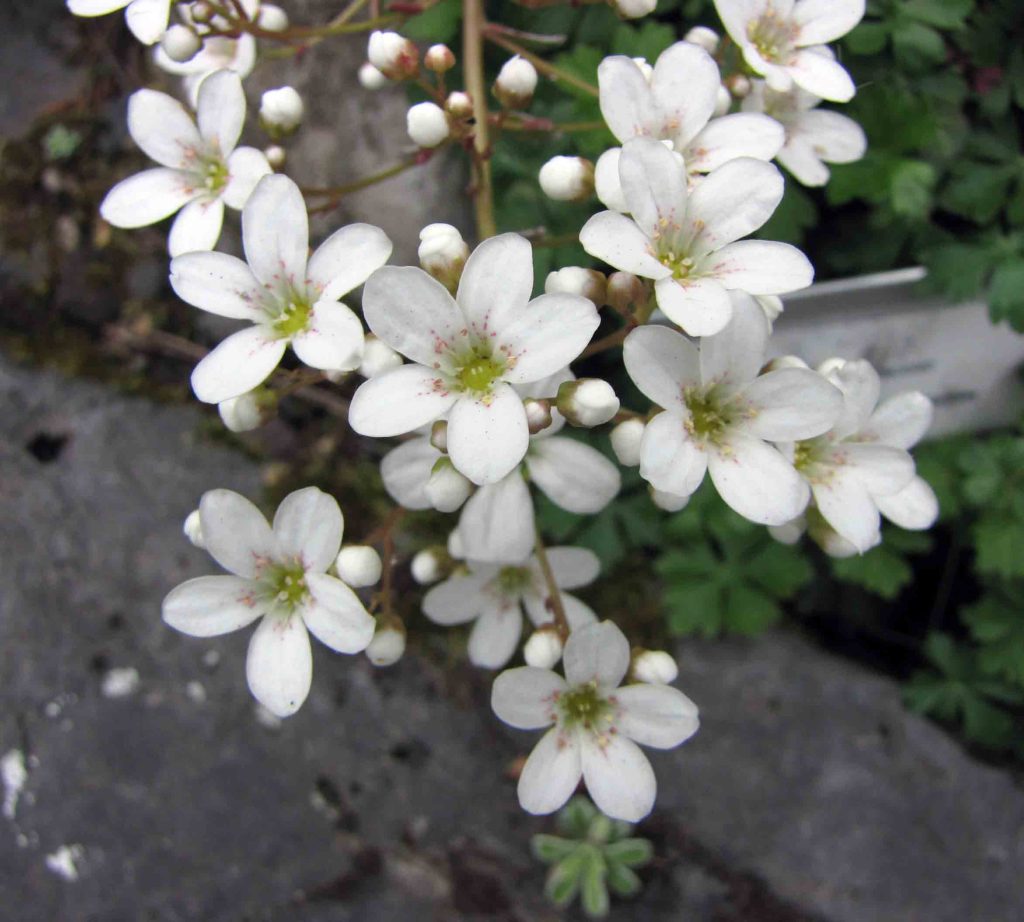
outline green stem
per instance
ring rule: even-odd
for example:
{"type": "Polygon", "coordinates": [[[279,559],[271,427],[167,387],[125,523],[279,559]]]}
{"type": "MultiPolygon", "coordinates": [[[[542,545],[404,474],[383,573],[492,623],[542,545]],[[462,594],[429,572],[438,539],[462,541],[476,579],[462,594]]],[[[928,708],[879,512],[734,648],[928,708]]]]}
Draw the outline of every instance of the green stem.
{"type": "Polygon", "coordinates": [[[486,26],[483,13],[482,0],[463,0],[463,64],[466,89],[472,100],[474,116],[473,156],[474,172],[474,206],[478,238],[482,240],[495,235],[497,230],[494,213],[492,172],[490,157],[489,120],[483,58],[483,33],[486,26]]]}

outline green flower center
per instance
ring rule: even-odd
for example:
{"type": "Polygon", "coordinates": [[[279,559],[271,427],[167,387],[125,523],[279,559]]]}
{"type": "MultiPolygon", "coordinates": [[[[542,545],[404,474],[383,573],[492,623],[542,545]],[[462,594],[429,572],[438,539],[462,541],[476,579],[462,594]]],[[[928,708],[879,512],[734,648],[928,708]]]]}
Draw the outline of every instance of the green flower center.
{"type": "Polygon", "coordinates": [[[599,694],[596,683],[591,682],[567,691],[559,697],[558,702],[564,725],[568,727],[582,727],[589,730],[603,730],[602,724],[611,720],[612,705],[599,694]]]}
{"type": "Polygon", "coordinates": [[[307,328],[312,308],[307,298],[297,294],[293,293],[281,312],[273,322],[273,328],[283,337],[293,337],[307,328]]]}
{"type": "Polygon", "coordinates": [[[309,591],[305,581],[305,570],[299,563],[275,563],[264,571],[262,578],[267,594],[283,609],[289,614],[295,611],[308,597],[309,591]]]}
{"type": "Polygon", "coordinates": [[[672,251],[663,254],[659,257],[662,264],[671,269],[673,279],[680,280],[690,278],[694,271],[695,267],[695,260],[684,253],[680,254],[672,251]]]}
{"type": "Polygon", "coordinates": [[[482,353],[479,349],[474,349],[462,359],[454,375],[461,390],[475,393],[488,394],[495,383],[506,369],[506,364],[503,359],[482,353]]]}
{"type": "Polygon", "coordinates": [[[691,414],[686,426],[688,432],[699,439],[715,443],[720,442],[727,428],[734,422],[735,412],[728,404],[724,404],[713,388],[706,390],[696,387],[689,387],[684,390],[684,401],[691,414]]]}
{"type": "Polygon", "coordinates": [[[221,156],[212,156],[202,162],[199,173],[202,186],[212,193],[220,192],[226,185],[230,177],[227,164],[221,156]]]}
{"type": "Polygon", "coordinates": [[[529,569],[525,567],[506,566],[501,569],[496,578],[497,586],[502,595],[508,596],[519,595],[527,588],[531,581],[531,575],[529,569]]]}
{"type": "Polygon", "coordinates": [[[794,35],[794,29],[786,19],[779,17],[773,8],[769,7],[761,17],[749,25],[747,33],[749,39],[763,59],[770,61],[780,61],[792,46],[794,35]]]}

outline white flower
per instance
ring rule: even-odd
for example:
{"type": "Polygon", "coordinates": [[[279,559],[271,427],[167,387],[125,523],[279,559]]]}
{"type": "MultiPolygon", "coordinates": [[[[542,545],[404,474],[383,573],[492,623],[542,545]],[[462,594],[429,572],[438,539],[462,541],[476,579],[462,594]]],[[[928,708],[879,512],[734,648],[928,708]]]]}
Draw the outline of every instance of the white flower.
{"type": "Polygon", "coordinates": [[[267,90],[262,94],[259,115],[261,123],[269,129],[275,129],[279,132],[286,133],[294,131],[301,123],[304,112],[304,106],[302,98],[298,92],[291,86],[286,86],[275,89],[267,90]]]}
{"type": "Polygon", "coordinates": [[[701,47],[710,54],[715,54],[718,49],[720,41],[719,35],[714,30],[704,26],[697,26],[690,29],[684,36],[684,41],[697,45],[701,47]]]}
{"type": "Polygon", "coordinates": [[[642,440],[640,473],[656,490],[682,497],[691,495],[701,483],[707,470],[720,495],[736,512],[757,523],[779,525],[801,514],[809,499],[810,489],[789,461],[770,442],[810,438],[831,429],[843,407],[840,391],[810,369],[784,369],[757,375],[763,363],[769,330],[763,313],[750,296],[734,295],[734,317],[723,332],[703,339],[699,348],[680,334],[665,327],[646,326],[633,331],[624,343],[624,363],[637,388],[664,410],[647,424],[642,440]]]}
{"type": "Polygon", "coordinates": [[[743,103],[744,110],[762,112],[779,121],[786,131],[786,142],[775,158],[804,186],[824,186],[828,181],[830,173],[826,163],[851,163],[863,158],[867,145],[866,135],[858,123],[848,117],[836,112],[816,108],[822,100],[796,87],[788,93],[778,93],[769,88],[764,81],[756,81],[751,92],[743,103]]]}
{"type": "Polygon", "coordinates": [[[424,489],[432,507],[438,511],[448,513],[458,510],[466,501],[474,489],[472,482],[458,471],[447,457],[440,457],[433,465],[429,478],[424,489]]]}
{"type": "Polygon", "coordinates": [[[182,84],[191,105],[197,107],[199,89],[207,77],[219,70],[233,71],[241,80],[248,76],[255,66],[257,49],[255,38],[246,32],[236,38],[221,36],[203,36],[203,47],[190,59],[183,62],[175,61],[159,45],[154,51],[154,62],[164,71],[182,77],[182,84]]]}
{"type": "Polygon", "coordinates": [[[476,484],[497,482],[520,464],[529,442],[528,424],[521,398],[512,385],[539,381],[563,368],[581,353],[600,322],[593,303],[573,295],[545,295],[529,301],[533,280],[532,247],[524,238],[509,233],[485,240],[466,262],[455,300],[442,285],[418,268],[384,267],[368,279],[363,298],[363,313],[372,332],[414,362],[366,381],[355,393],[348,418],[359,434],[383,438],[408,432],[448,414],[447,446],[453,464],[476,484]]]}
{"type": "Polygon", "coordinates": [[[213,249],[220,236],[225,204],[241,210],[259,179],[272,171],[263,153],[252,147],[236,147],[245,117],[245,99],[240,79],[229,71],[220,71],[205,79],[199,91],[197,123],[180,103],[166,94],[144,88],[131,95],[128,110],[128,130],[139,147],[161,166],[134,175],[112,187],[99,208],[103,218],[116,227],[135,228],[153,224],[181,210],[171,228],[167,247],[172,256],[192,251],[213,249]]]}
{"type": "Polygon", "coordinates": [[[257,18],[257,23],[259,27],[267,31],[276,32],[281,32],[288,28],[289,24],[289,20],[287,14],[281,7],[267,3],[260,3],[257,18]]]}
{"type": "MultiPolygon", "coordinates": [[[[832,429],[819,437],[800,441],[787,448],[796,468],[809,482],[818,513],[837,534],[862,554],[880,542],[880,503],[910,487],[915,478],[914,463],[906,449],[885,442],[891,438],[901,445],[911,445],[927,426],[931,415],[930,402],[920,394],[908,394],[876,411],[880,388],[879,376],[867,361],[860,360],[847,362],[829,372],[826,377],[843,393],[843,410],[832,429]]],[[[933,522],[937,507],[922,507],[912,502],[909,509],[925,509],[930,515],[910,516],[917,528],[926,528],[933,522]]],[[[900,519],[901,506],[898,500],[894,509],[900,519]]],[[[934,496],[925,483],[926,495],[934,496]]]]}
{"type": "Polygon", "coordinates": [[[370,378],[374,376],[401,366],[403,362],[402,358],[389,346],[371,334],[365,337],[362,361],[357,370],[360,375],[366,378],[370,378]]]}
{"type": "Polygon", "coordinates": [[[632,675],[637,681],[652,684],[671,684],[678,676],[678,666],[674,658],[666,651],[642,650],[633,655],[631,669],[632,675]]]}
{"type": "MultiPolygon", "coordinates": [[[[516,650],[522,630],[523,609],[536,627],[553,620],[547,587],[536,557],[522,562],[495,564],[468,560],[465,569],[430,589],[423,599],[423,611],[434,623],[449,626],[475,621],[469,638],[468,653],[470,661],[478,667],[496,669],[507,663],[516,650]]],[[[586,548],[554,547],[546,551],[559,590],[572,589],[589,584],[597,577],[600,567],[597,557],[586,548]]],[[[597,620],[592,610],[576,597],[559,591],[570,627],[574,630],[597,620]]]]}
{"type": "Polygon", "coordinates": [[[167,29],[163,34],[160,40],[163,51],[173,60],[180,63],[190,60],[196,55],[202,46],[202,41],[194,29],[182,24],[176,24],[167,29]]]}
{"type": "Polygon", "coordinates": [[[158,41],[167,27],[171,0],[67,0],[67,8],[74,15],[82,17],[96,17],[125,8],[125,19],[129,28],[138,40],[144,44],[151,45],[158,41]]]}
{"type": "Polygon", "coordinates": [[[529,637],[524,645],[523,654],[524,660],[528,666],[546,669],[551,669],[557,664],[561,657],[564,647],[559,631],[555,624],[551,622],[540,626],[529,637]]]}
{"type": "Polygon", "coordinates": [[[386,667],[394,664],[403,656],[406,646],[406,632],[403,624],[398,619],[392,618],[378,622],[376,631],[365,653],[373,665],[379,667],[386,667]]]}
{"type": "Polygon", "coordinates": [[[358,78],[360,85],[369,90],[377,90],[382,88],[390,83],[389,79],[372,64],[369,62],[364,62],[360,67],[358,71],[358,78]]]}
{"type": "Polygon", "coordinates": [[[625,18],[630,19],[640,18],[651,13],[655,10],[657,4],[657,0],[613,0],[613,6],[618,13],[625,18]]]}
{"type": "Polygon", "coordinates": [[[788,244],[758,240],[740,240],[765,224],[783,196],[784,182],[779,170],[771,164],[749,158],[734,159],[709,174],[690,193],[674,154],[654,139],[636,139],[625,144],[619,166],[622,187],[631,217],[609,210],[591,217],[579,235],[585,251],[619,269],[653,280],[658,306],[675,323],[694,336],[712,335],[725,328],[732,314],[729,290],[741,290],[756,295],[781,294],[809,286],[814,271],[804,254],[788,244]]]}
{"type": "Polygon", "coordinates": [[[569,156],[556,156],[547,161],[540,170],[538,177],[541,188],[548,197],[557,201],[581,201],[589,197],[594,189],[594,165],[584,158],[569,156]]]}
{"type": "Polygon", "coordinates": [[[291,493],[278,508],[272,528],[257,508],[245,498],[229,490],[214,490],[204,494],[199,507],[202,535],[209,553],[230,575],[197,577],[178,586],[163,599],[162,617],[170,626],[191,636],[206,637],[227,633],[262,619],[250,642],[246,667],[249,687],[258,701],[279,718],[295,713],[307,697],[311,683],[312,659],[307,629],[331,649],[348,654],[364,651],[373,636],[374,622],[352,590],[325,572],[339,554],[344,519],[335,499],[313,487],[291,493]]]}
{"type": "Polygon", "coordinates": [[[532,751],[520,775],[518,794],[523,809],[532,814],[549,814],[560,808],[573,793],[582,777],[596,806],[609,817],[635,823],[651,812],[656,794],[656,780],[648,760],[636,743],[660,749],[675,748],[693,735],[699,727],[697,707],[680,691],[668,685],[641,684],[618,688],[630,665],[630,645],[615,625],[606,621],[576,630],[569,637],[563,656],[565,679],[551,671],[529,667],[508,670],[497,677],[492,690],[492,707],[499,718],[517,729],[540,729],[551,727],[532,751]]]}
{"type": "Polygon", "coordinates": [[[218,412],[227,429],[233,432],[244,432],[253,430],[263,425],[263,409],[259,398],[259,394],[255,391],[249,391],[240,395],[218,403],[218,412]]]}
{"type": "Polygon", "coordinates": [[[289,344],[305,365],[322,370],[352,370],[361,364],[364,332],[358,317],[338,299],[358,286],[391,255],[391,242],[379,228],[364,224],[352,224],[333,233],[309,258],[308,253],[308,221],[303,197],[296,184],[282,174],[265,177],[250,198],[242,213],[243,241],[247,262],[223,253],[189,253],[172,259],[170,281],[176,293],[186,302],[211,313],[251,322],[251,326],[229,336],[200,362],[192,374],[192,385],[197,397],[204,402],[219,402],[252,390],[273,372],[289,344]]]}
{"type": "Polygon", "coordinates": [[[395,32],[373,31],[369,39],[367,56],[370,63],[389,79],[398,80],[415,75],[418,70],[418,52],[415,45],[407,39],[395,32]]]}
{"type": "Polygon", "coordinates": [[[690,495],[680,495],[650,488],[650,497],[652,502],[655,506],[663,511],[671,513],[679,512],[689,504],[690,495]]]}
{"type": "Polygon", "coordinates": [[[436,147],[448,138],[450,131],[447,115],[439,106],[431,102],[423,102],[412,106],[407,113],[407,131],[411,139],[421,147],[428,148],[436,147]]]}
{"type": "MultiPolygon", "coordinates": [[[[777,154],[784,141],[784,133],[778,124],[764,115],[741,113],[713,118],[721,89],[719,70],[711,56],[702,48],[688,42],[679,42],[660,55],[650,76],[632,59],[620,55],[604,58],[598,69],[601,111],[611,131],[622,144],[641,136],[664,141],[680,156],[688,174],[706,173],[738,157],[748,157],[768,161],[777,154]]],[[[625,211],[618,169],[620,148],[614,148],[602,154],[597,163],[595,176],[597,196],[612,210],[625,211]]]]}
{"type": "Polygon", "coordinates": [[[375,585],[380,580],[383,566],[381,558],[374,548],[364,545],[347,545],[340,550],[335,561],[335,569],[339,578],[349,586],[355,588],[363,588],[375,585]]]}
{"type": "Polygon", "coordinates": [[[410,568],[414,581],[421,585],[429,585],[440,579],[444,571],[442,559],[437,550],[428,548],[418,552],[414,556],[410,564],[410,568]]]}
{"type": "Polygon", "coordinates": [[[822,46],[841,38],[859,23],[865,12],[865,0],[782,0],[715,0],[715,6],[726,29],[741,51],[747,64],[776,90],[786,93],[794,84],[822,98],[845,103],[855,95],[855,87],[848,73],[822,46]]]}
{"type": "Polygon", "coordinates": [[[610,437],[612,448],[620,464],[627,467],[639,466],[641,457],[640,448],[645,427],[644,421],[637,419],[628,419],[611,430],[610,437]]]}
{"type": "Polygon", "coordinates": [[[493,88],[495,95],[506,108],[518,110],[528,107],[533,97],[538,81],[537,71],[531,63],[518,55],[505,62],[498,75],[493,88]]]}
{"type": "Polygon", "coordinates": [[[203,539],[199,510],[195,509],[187,516],[183,525],[183,532],[188,539],[195,547],[204,548],[205,546],[203,539]]]}

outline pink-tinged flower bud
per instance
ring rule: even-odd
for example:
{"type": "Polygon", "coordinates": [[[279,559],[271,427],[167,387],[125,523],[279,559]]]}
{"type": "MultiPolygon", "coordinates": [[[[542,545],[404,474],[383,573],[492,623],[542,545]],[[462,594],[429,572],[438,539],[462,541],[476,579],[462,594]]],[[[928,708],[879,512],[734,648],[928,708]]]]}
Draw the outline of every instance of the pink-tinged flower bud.
{"type": "Polygon", "coordinates": [[[190,542],[197,548],[204,549],[205,545],[201,527],[201,522],[199,510],[195,508],[186,518],[183,525],[183,532],[190,542]]]}
{"type": "Polygon", "coordinates": [[[368,60],[385,76],[393,80],[401,80],[415,76],[419,68],[419,56],[416,46],[409,40],[394,32],[375,31],[371,34],[368,44],[368,60]]]}
{"type": "Polygon", "coordinates": [[[432,505],[437,511],[448,513],[453,512],[460,508],[473,491],[473,483],[458,471],[447,457],[442,457],[435,463],[425,489],[426,494],[432,505]]]}
{"type": "Polygon", "coordinates": [[[382,572],[382,562],[380,556],[374,548],[364,545],[348,545],[341,549],[335,561],[335,569],[339,578],[352,588],[363,588],[372,586],[379,582],[382,572]]]}
{"type": "Polygon", "coordinates": [[[447,454],[447,432],[448,424],[446,420],[436,420],[431,427],[430,440],[431,446],[443,454],[447,454]]]}
{"type": "Polygon", "coordinates": [[[639,682],[651,684],[668,684],[674,681],[678,676],[678,665],[672,656],[664,651],[655,651],[637,648],[632,652],[631,669],[633,678],[639,682]]]}
{"type": "Polygon", "coordinates": [[[427,69],[439,74],[443,74],[455,66],[456,60],[455,56],[449,47],[443,44],[435,44],[428,49],[424,58],[424,63],[427,69]]]}
{"type": "Polygon", "coordinates": [[[402,358],[397,352],[384,342],[372,334],[368,334],[365,339],[362,361],[358,369],[358,373],[365,378],[370,378],[404,364],[402,358]]]}
{"type": "Polygon", "coordinates": [[[608,304],[619,312],[624,313],[646,305],[651,293],[646,283],[635,275],[627,272],[618,271],[613,273],[608,277],[606,299],[608,304]]]}
{"type": "Polygon", "coordinates": [[[672,513],[680,511],[688,505],[690,497],[669,493],[651,488],[650,493],[651,499],[655,506],[664,511],[672,513]]]}
{"type": "Polygon", "coordinates": [[[713,56],[717,51],[720,39],[718,34],[713,30],[704,26],[697,26],[690,29],[684,37],[684,41],[698,45],[713,56]]]}
{"type": "Polygon", "coordinates": [[[630,19],[640,18],[653,12],[657,4],[655,0],[612,0],[612,5],[617,12],[625,18],[630,19]]]}
{"type": "Polygon", "coordinates": [[[577,295],[587,298],[599,307],[606,303],[607,281],[603,273],[596,270],[579,267],[565,267],[559,270],[549,273],[545,281],[545,293],[564,293],[577,295]]]}
{"type": "Polygon", "coordinates": [[[393,616],[381,616],[378,620],[374,635],[366,649],[366,655],[373,665],[379,667],[386,667],[394,664],[403,656],[406,646],[406,630],[403,623],[393,616]]]}
{"type": "Polygon", "coordinates": [[[185,25],[177,24],[171,26],[166,30],[161,38],[160,43],[163,50],[172,61],[183,63],[192,59],[198,52],[202,46],[203,42],[194,29],[185,25]]]}
{"type": "Polygon", "coordinates": [[[268,90],[262,94],[259,112],[259,121],[264,130],[275,139],[286,136],[294,132],[301,124],[304,113],[304,104],[300,95],[291,85],[268,90]]]}
{"type": "Polygon", "coordinates": [[[572,426],[588,428],[604,424],[612,419],[620,409],[620,402],[610,384],[600,379],[592,378],[585,378],[566,382],[560,385],[556,399],[556,407],[572,426]]]}
{"type": "Polygon", "coordinates": [[[209,23],[215,14],[213,7],[205,0],[197,0],[189,7],[189,16],[194,23],[201,24],[205,24],[209,23]]]}
{"type": "Polygon", "coordinates": [[[543,669],[552,669],[561,658],[564,646],[557,628],[552,622],[541,626],[531,634],[524,646],[523,655],[528,666],[543,669]]]}
{"type": "Polygon", "coordinates": [[[365,89],[374,90],[380,89],[392,82],[370,62],[366,62],[359,68],[358,75],[359,82],[365,89]]]}
{"type": "Polygon", "coordinates": [[[633,467],[640,464],[640,447],[645,428],[645,424],[639,419],[629,419],[614,427],[611,432],[610,437],[612,448],[620,464],[627,467],[633,467]]]}
{"type": "Polygon", "coordinates": [[[744,98],[750,93],[752,86],[750,79],[746,75],[740,74],[735,74],[725,80],[725,84],[733,97],[740,99],[744,98]]]}
{"type": "Polygon", "coordinates": [[[421,230],[418,252],[421,267],[453,293],[457,290],[458,284],[469,253],[469,248],[458,229],[448,224],[439,223],[429,225],[421,230]]]}
{"type": "Polygon", "coordinates": [[[526,413],[529,431],[531,435],[535,435],[552,425],[552,416],[550,403],[548,400],[528,398],[522,402],[526,413]]]}
{"type": "Polygon", "coordinates": [[[280,7],[273,4],[261,3],[256,20],[258,26],[266,31],[275,32],[282,32],[288,28],[289,24],[289,20],[285,11],[280,7]]]}
{"type": "Polygon", "coordinates": [[[539,181],[542,189],[547,196],[556,201],[582,201],[590,197],[594,190],[594,166],[590,161],[583,158],[570,156],[556,156],[545,163],[539,173],[539,181]]]}
{"type": "Polygon", "coordinates": [[[423,148],[433,148],[444,142],[449,136],[450,130],[447,116],[441,108],[432,102],[424,102],[412,106],[407,112],[407,128],[410,138],[418,145],[423,148]]]}
{"type": "Polygon", "coordinates": [[[446,100],[445,107],[451,116],[458,119],[470,117],[473,113],[473,106],[472,99],[468,93],[461,91],[453,91],[448,96],[446,100]]]}
{"type": "Polygon", "coordinates": [[[264,155],[271,167],[275,170],[279,170],[284,167],[287,157],[286,149],[278,145],[271,145],[264,149],[264,155]]]}
{"type": "Polygon", "coordinates": [[[505,108],[516,110],[526,109],[532,101],[538,81],[537,71],[531,63],[517,54],[504,64],[496,79],[493,89],[494,94],[505,108]]]}

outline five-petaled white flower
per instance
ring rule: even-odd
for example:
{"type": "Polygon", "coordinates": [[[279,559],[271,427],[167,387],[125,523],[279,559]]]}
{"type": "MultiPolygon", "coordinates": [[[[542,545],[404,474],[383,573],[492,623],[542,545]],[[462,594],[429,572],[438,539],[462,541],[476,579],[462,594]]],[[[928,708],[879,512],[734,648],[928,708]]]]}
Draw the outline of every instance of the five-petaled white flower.
{"type": "Polygon", "coordinates": [[[67,8],[74,15],[82,17],[94,17],[125,9],[126,24],[138,40],[144,44],[151,45],[158,41],[167,27],[171,0],[67,0],[67,8]]]}
{"type": "Polygon", "coordinates": [[[797,469],[810,485],[817,511],[834,531],[861,553],[880,543],[880,510],[889,498],[897,497],[892,509],[896,517],[920,529],[930,526],[938,509],[927,502],[935,496],[922,479],[915,487],[915,465],[905,446],[912,445],[926,429],[931,417],[930,400],[915,391],[894,398],[876,410],[880,391],[880,378],[868,362],[856,359],[823,370],[827,379],[843,394],[843,411],[828,433],[783,447],[797,469]]]}
{"type": "Polygon", "coordinates": [[[190,251],[211,250],[220,238],[225,204],[236,209],[242,209],[260,178],[272,172],[264,153],[251,147],[236,147],[245,119],[246,105],[240,77],[228,71],[218,71],[205,79],[200,88],[196,121],[178,101],[163,93],[145,88],[134,93],[129,100],[128,125],[132,138],[147,155],[161,165],[125,179],[112,188],[100,206],[101,216],[116,227],[134,228],[153,224],[180,210],[169,235],[168,248],[172,257],[190,251]]]}
{"type": "Polygon", "coordinates": [[[641,443],[640,473],[657,491],[687,497],[699,487],[707,470],[719,494],[736,512],[757,523],[780,526],[802,513],[810,497],[809,487],[794,467],[769,441],[787,442],[822,434],[833,426],[842,408],[842,394],[819,374],[807,368],[785,368],[760,375],[769,334],[764,313],[749,295],[733,293],[734,319],[723,332],[703,339],[699,348],[680,334],[666,327],[648,326],[633,331],[624,343],[624,363],[637,388],[664,410],[646,426],[641,443]]]}
{"type": "Polygon", "coordinates": [[[366,380],[354,394],[348,421],[358,433],[382,438],[406,433],[448,414],[447,448],[453,465],[477,484],[495,483],[513,470],[525,456],[529,441],[528,422],[521,398],[512,385],[536,382],[562,369],[581,353],[599,324],[598,312],[590,300],[572,294],[547,294],[530,301],[533,282],[532,248],[527,240],[512,233],[487,239],[468,257],[455,300],[442,285],[418,267],[384,267],[368,279],[363,296],[364,315],[371,332],[414,362],[366,380]]]}
{"type": "Polygon", "coordinates": [[[278,507],[272,528],[254,505],[236,492],[220,489],[205,493],[199,505],[199,516],[204,545],[215,561],[232,575],[198,577],[179,585],[164,598],[161,615],[170,626],[191,636],[206,637],[228,633],[262,619],[250,641],[246,668],[249,687],[258,701],[280,718],[294,713],[306,699],[311,685],[312,661],[308,631],[333,650],[351,654],[365,650],[374,634],[375,622],[349,587],[326,572],[339,553],[343,530],[343,517],[336,500],[313,486],[291,493],[278,507]]]}
{"type": "MultiPolygon", "coordinates": [[[[435,623],[449,626],[475,621],[469,640],[468,655],[473,664],[483,668],[496,669],[505,665],[514,654],[521,636],[524,610],[536,627],[553,621],[553,612],[548,606],[549,592],[536,556],[527,560],[501,564],[483,563],[472,559],[466,561],[465,569],[430,589],[422,601],[423,612],[435,623]]],[[[587,549],[571,547],[552,547],[546,551],[556,584],[560,590],[571,589],[589,584],[598,576],[600,565],[596,555],[587,549]]],[[[569,625],[572,630],[597,621],[593,611],[578,598],[562,590],[560,594],[569,625]]]]}
{"type": "Polygon", "coordinates": [[[492,689],[492,707],[499,718],[517,729],[550,729],[537,744],[523,768],[518,785],[519,800],[526,812],[545,815],[559,809],[572,795],[582,777],[595,804],[606,816],[636,823],[651,811],[656,795],[656,778],[646,757],[637,744],[663,749],[675,748],[693,735],[700,725],[696,705],[681,692],[668,685],[641,684],[618,688],[630,665],[630,645],[618,627],[607,621],[573,630],[565,646],[563,660],[565,679],[549,670],[526,666],[499,674],[492,689]]]}
{"type": "Polygon", "coordinates": [[[816,108],[822,100],[796,87],[788,93],[776,93],[763,81],[754,81],[752,89],[743,102],[743,109],[753,112],[762,112],[776,120],[785,128],[785,143],[775,158],[804,186],[824,186],[828,181],[831,173],[825,163],[845,164],[859,160],[864,155],[867,145],[865,133],[857,122],[837,112],[816,108]]]}
{"type": "Polygon", "coordinates": [[[795,84],[809,92],[829,101],[846,102],[855,95],[855,87],[848,73],[823,46],[842,37],[859,23],[865,12],[865,0],[730,0],[715,0],[716,9],[731,38],[736,42],[749,66],[765,78],[773,89],[786,92],[795,84]]]}
{"type": "Polygon", "coordinates": [[[348,225],[333,233],[309,258],[308,253],[308,219],[302,194],[294,182],[281,174],[263,178],[242,213],[243,241],[247,262],[223,253],[189,253],[172,260],[170,281],[176,293],[186,302],[214,314],[249,321],[253,325],[231,335],[201,361],[191,375],[195,395],[204,402],[218,403],[253,389],[272,373],[290,343],[297,356],[310,367],[331,371],[356,369],[361,362],[364,340],[363,326],[356,315],[338,299],[358,286],[388,259],[393,245],[381,229],[367,224],[348,225]]]}
{"type": "Polygon", "coordinates": [[[732,313],[729,291],[738,289],[756,295],[778,295],[806,287],[812,282],[813,270],[805,255],[789,244],[757,240],[740,240],[766,223],[782,198],[785,183],[775,165],[750,158],[733,159],[708,175],[688,194],[685,175],[672,151],[656,140],[637,138],[624,145],[619,165],[621,184],[631,218],[611,210],[592,216],[579,235],[585,251],[621,270],[654,280],[657,303],[668,318],[695,337],[714,334],[726,327],[732,313]]]}
{"type": "MultiPolygon", "coordinates": [[[[720,75],[716,63],[706,51],[695,44],[680,41],[662,53],[648,76],[635,59],[620,55],[604,58],[598,69],[601,111],[612,133],[622,144],[639,136],[665,141],[675,153],[681,154],[688,174],[706,173],[739,156],[771,161],[784,142],[784,133],[772,119],[755,113],[739,113],[713,118],[720,85],[720,75]]],[[[595,167],[596,192],[600,200],[612,210],[626,211],[618,170],[621,148],[612,148],[600,156],[595,167]]]]}

